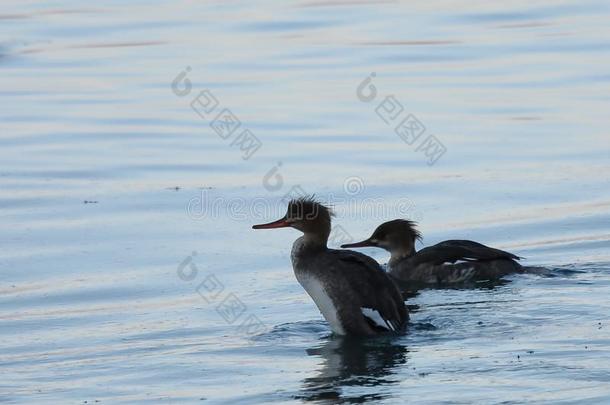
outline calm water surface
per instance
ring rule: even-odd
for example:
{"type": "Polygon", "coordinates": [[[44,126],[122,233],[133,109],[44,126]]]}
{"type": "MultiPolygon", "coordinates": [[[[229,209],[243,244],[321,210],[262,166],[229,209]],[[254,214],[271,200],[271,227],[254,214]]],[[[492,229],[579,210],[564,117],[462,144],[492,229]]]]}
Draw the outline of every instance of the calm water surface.
{"type": "MultiPolygon", "coordinates": [[[[610,403],[610,73],[610,5],[603,1],[426,2],[354,2],[320,1],[281,2],[107,1],[102,4],[63,0],[47,2],[5,0],[0,14],[0,403],[289,403],[315,401],[322,403],[610,403]],[[334,338],[312,302],[293,277],[288,254],[296,231],[253,232],[249,226],[281,216],[284,196],[300,191],[315,193],[337,210],[334,246],[346,238],[362,238],[383,221],[402,216],[418,220],[427,245],[446,238],[470,238],[526,256],[525,263],[553,268],[554,277],[514,276],[498,286],[422,291],[408,301],[413,319],[406,336],[357,341],[334,338]],[[395,133],[396,120],[383,121],[383,111],[399,121],[412,113],[426,130],[411,146],[395,133]],[[190,106],[206,88],[217,102],[213,115],[200,117],[190,106]],[[433,134],[446,151],[433,166],[419,144],[433,134]],[[231,125],[209,126],[224,107],[241,122],[240,130],[223,139],[231,125]],[[235,137],[247,128],[262,143],[252,156],[235,137]],[[389,96],[394,109],[379,104],[389,96]]],[[[383,263],[388,257],[381,251],[365,250],[383,263]]]]}

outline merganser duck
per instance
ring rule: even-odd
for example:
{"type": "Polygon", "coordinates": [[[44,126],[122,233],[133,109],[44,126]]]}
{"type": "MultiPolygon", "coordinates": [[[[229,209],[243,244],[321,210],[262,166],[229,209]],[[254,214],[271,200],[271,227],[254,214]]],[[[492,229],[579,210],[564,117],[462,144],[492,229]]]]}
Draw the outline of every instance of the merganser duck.
{"type": "Polygon", "coordinates": [[[416,228],[416,223],[408,220],[396,219],[379,225],[369,238],[360,242],[341,245],[342,248],[370,247],[378,247],[387,250],[391,255],[388,265],[390,275],[401,281],[413,283],[432,284],[452,284],[473,281],[496,280],[508,274],[524,272],[524,268],[516,261],[522,258],[508,252],[489,247],[480,243],[468,240],[449,240],[415,251],[415,240],[421,240],[421,234],[416,228]]]}
{"type": "Polygon", "coordinates": [[[294,273],[298,281],[311,297],[335,334],[368,336],[386,332],[401,332],[408,320],[408,312],[398,287],[375,260],[359,252],[344,250],[328,249],[327,243],[331,229],[331,210],[309,197],[289,201],[287,212],[283,218],[266,224],[254,225],[252,229],[265,229],[291,227],[300,231],[304,234],[293,243],[291,257],[294,273]]]}

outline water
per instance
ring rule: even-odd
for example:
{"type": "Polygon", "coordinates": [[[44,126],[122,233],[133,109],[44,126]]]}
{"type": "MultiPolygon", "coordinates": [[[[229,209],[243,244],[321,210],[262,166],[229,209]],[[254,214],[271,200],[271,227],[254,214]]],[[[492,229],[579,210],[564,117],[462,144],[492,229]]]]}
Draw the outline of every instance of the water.
{"type": "MultiPolygon", "coordinates": [[[[606,403],[610,403],[610,204],[609,119],[610,6],[604,2],[513,1],[508,5],[484,2],[264,2],[106,2],[96,7],[69,0],[43,2],[8,0],[0,13],[0,190],[0,403],[261,403],[292,403],[316,400],[322,403],[606,403]],[[283,196],[300,189],[333,203],[337,212],[334,246],[343,238],[365,238],[378,223],[400,216],[419,220],[425,245],[448,238],[469,238],[525,255],[527,264],[554,268],[555,277],[516,276],[495,287],[425,290],[409,300],[413,319],[406,336],[359,341],[332,338],[327,325],[292,275],[288,254],[295,230],[251,231],[251,224],[277,219],[284,209],[283,196]],[[219,101],[215,112],[227,107],[241,122],[241,130],[224,140],[189,105],[206,88],[219,101]],[[407,144],[376,113],[377,106],[390,94],[404,107],[400,119],[411,113],[426,129],[419,141],[407,144]],[[418,144],[433,134],[447,150],[432,166],[418,144]],[[235,138],[246,128],[263,143],[249,158],[235,138]],[[372,74],[376,98],[369,102],[358,99],[357,87],[372,74]],[[243,305],[239,319],[216,309],[219,303],[236,297],[243,305]],[[190,94],[181,80],[172,91],[171,82],[189,67],[190,94]]],[[[382,262],[388,258],[382,251],[364,250],[382,262]]]]}

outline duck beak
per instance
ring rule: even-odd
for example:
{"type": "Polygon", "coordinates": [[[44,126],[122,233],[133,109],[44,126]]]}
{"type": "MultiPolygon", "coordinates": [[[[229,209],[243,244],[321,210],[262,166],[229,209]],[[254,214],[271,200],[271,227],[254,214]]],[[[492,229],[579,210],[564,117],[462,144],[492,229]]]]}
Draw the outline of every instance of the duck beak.
{"type": "Polygon", "coordinates": [[[368,247],[375,246],[377,245],[370,241],[370,239],[367,239],[362,241],[354,243],[346,244],[341,245],[341,248],[351,248],[368,247]]]}
{"type": "Polygon", "coordinates": [[[278,220],[269,223],[263,224],[254,225],[253,224],[252,229],[272,229],[277,228],[290,227],[291,223],[286,220],[286,217],[285,217],[278,220]]]}

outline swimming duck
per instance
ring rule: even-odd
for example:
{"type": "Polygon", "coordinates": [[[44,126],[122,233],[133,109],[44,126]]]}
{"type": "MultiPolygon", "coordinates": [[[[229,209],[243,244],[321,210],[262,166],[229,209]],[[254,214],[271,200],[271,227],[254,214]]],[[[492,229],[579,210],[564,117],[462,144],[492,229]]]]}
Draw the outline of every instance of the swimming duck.
{"type": "Polygon", "coordinates": [[[522,258],[511,253],[468,240],[449,240],[415,251],[415,240],[421,240],[421,234],[416,227],[416,223],[408,220],[396,219],[384,223],[377,227],[369,238],[360,242],[341,245],[342,248],[372,247],[383,248],[391,254],[388,264],[389,274],[401,281],[428,284],[453,284],[474,281],[497,280],[509,274],[523,272],[523,267],[516,261],[522,258]]]}
{"type": "Polygon", "coordinates": [[[328,249],[327,243],[331,230],[331,210],[312,198],[298,198],[290,201],[285,216],[278,220],[266,224],[254,225],[252,229],[266,229],[290,227],[300,231],[304,234],[293,243],[291,257],[294,273],[298,281],[315,303],[335,334],[342,335],[353,335],[368,336],[386,332],[400,332],[405,326],[408,320],[408,312],[398,287],[376,261],[370,257],[358,252],[347,250],[328,249]]]}

